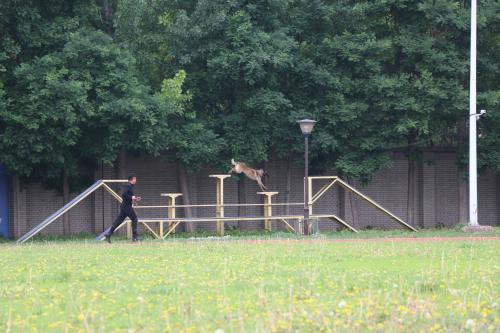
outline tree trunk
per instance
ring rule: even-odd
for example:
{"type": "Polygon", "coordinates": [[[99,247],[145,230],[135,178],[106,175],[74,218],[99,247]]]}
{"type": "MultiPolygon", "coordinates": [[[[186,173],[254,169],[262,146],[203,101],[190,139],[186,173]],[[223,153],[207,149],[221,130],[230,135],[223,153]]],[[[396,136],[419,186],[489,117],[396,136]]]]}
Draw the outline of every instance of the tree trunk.
{"type": "MultiPolygon", "coordinates": [[[[65,174],[64,173],[63,180],[63,204],[65,205],[69,202],[70,198],[69,180],[67,175],[65,174]]],[[[65,235],[69,235],[71,231],[70,230],[70,225],[69,212],[66,212],[63,216],[63,234],[65,235]]]]}
{"type": "MultiPolygon", "coordinates": [[[[245,204],[246,202],[246,188],[245,177],[243,176],[239,176],[237,183],[238,189],[238,204],[245,204]]],[[[247,214],[246,206],[238,206],[238,215],[239,217],[244,216],[248,215],[247,214]]],[[[246,226],[247,221],[238,221],[238,222],[237,226],[239,230],[246,230],[247,228],[247,224],[246,226]]]]}
{"type": "Polygon", "coordinates": [[[416,219],[415,200],[416,178],[416,161],[409,158],[408,163],[408,181],[407,204],[407,223],[412,226],[416,226],[416,219]]]}
{"type": "MultiPolygon", "coordinates": [[[[468,185],[465,170],[459,166],[458,179],[458,207],[459,223],[468,223],[468,185]]],[[[466,147],[467,134],[466,123],[465,118],[461,117],[458,121],[457,125],[458,129],[457,136],[458,136],[457,145],[457,153],[459,156],[465,151],[466,147]]],[[[437,221],[438,224],[441,221],[437,221]]]]}
{"type": "MultiPolygon", "coordinates": [[[[359,220],[359,215],[357,202],[355,198],[353,193],[349,191],[349,200],[351,213],[352,221],[352,226],[357,229],[360,225],[359,220]]],[[[356,187],[355,180],[348,177],[346,180],[352,187],[356,187]]]]}
{"type": "Polygon", "coordinates": [[[19,238],[30,229],[29,225],[27,223],[27,205],[26,190],[22,187],[21,181],[17,175],[12,176],[13,199],[13,219],[12,223],[13,227],[13,234],[14,238],[19,238]]]}
{"type": "MultiPolygon", "coordinates": [[[[117,161],[116,170],[115,168],[117,178],[122,180],[127,179],[126,160],[126,153],[124,149],[122,148],[119,153],[117,161]]],[[[117,200],[112,200],[111,209],[117,213],[115,214],[118,214],[119,206],[120,205],[117,200]]],[[[126,233],[127,228],[122,228],[116,232],[121,235],[125,235],[126,233]]],[[[122,189],[124,184],[118,184],[119,188],[118,195],[122,195],[122,189]]],[[[115,217],[116,216],[111,217],[114,219],[115,217]]]]}
{"type": "MultiPolygon", "coordinates": [[[[180,185],[182,196],[182,200],[183,204],[187,205],[191,205],[190,195],[189,190],[188,175],[186,169],[182,167],[179,167],[179,175],[180,185]]],[[[194,221],[189,223],[185,223],[185,232],[193,232],[197,229],[194,221]]],[[[184,210],[186,218],[192,218],[193,216],[191,207],[185,207],[184,210]]]]}
{"type": "Polygon", "coordinates": [[[120,179],[125,179],[127,178],[126,165],[126,153],[124,149],[121,149],[119,153],[117,167],[117,177],[120,179]]]}
{"type": "Polygon", "coordinates": [[[417,225],[416,216],[417,207],[416,206],[417,175],[417,150],[415,145],[416,143],[416,133],[412,133],[408,135],[408,173],[407,204],[407,223],[414,227],[417,225]]]}
{"type": "Polygon", "coordinates": [[[468,185],[467,181],[464,176],[463,173],[459,172],[458,179],[458,189],[459,203],[458,201],[459,209],[459,223],[467,223],[468,221],[468,185]]]}
{"type": "Polygon", "coordinates": [[[497,214],[497,225],[499,225],[500,227],[500,173],[497,173],[496,178],[496,190],[497,214]]]}
{"type": "Polygon", "coordinates": [[[113,37],[114,33],[113,20],[113,9],[111,4],[110,4],[108,0],[102,0],[100,1],[101,5],[102,15],[101,15],[103,22],[104,20],[105,29],[108,35],[113,37]]]}
{"type": "MultiPolygon", "coordinates": [[[[338,210],[338,215],[341,219],[346,220],[346,199],[347,191],[341,186],[337,186],[338,200],[338,206],[339,212],[338,210]]],[[[338,173],[338,177],[342,180],[344,180],[344,177],[342,173],[338,173]]]]}
{"type": "Polygon", "coordinates": [[[419,215],[418,213],[418,227],[422,229],[423,227],[424,229],[424,175],[423,160],[423,156],[421,155],[418,160],[417,163],[417,183],[418,181],[417,189],[417,193],[416,198],[419,215]]]}
{"type": "Polygon", "coordinates": [[[345,189],[341,186],[339,186],[338,189],[338,201],[339,213],[339,217],[344,220],[346,219],[346,212],[345,208],[346,202],[346,193],[345,189]]]}
{"type": "MultiPolygon", "coordinates": [[[[289,154],[287,161],[286,180],[285,201],[285,203],[289,204],[290,202],[291,192],[292,172],[292,165],[293,155],[289,154]]],[[[285,215],[289,216],[290,214],[290,206],[286,204],[285,209],[285,215]]]]}

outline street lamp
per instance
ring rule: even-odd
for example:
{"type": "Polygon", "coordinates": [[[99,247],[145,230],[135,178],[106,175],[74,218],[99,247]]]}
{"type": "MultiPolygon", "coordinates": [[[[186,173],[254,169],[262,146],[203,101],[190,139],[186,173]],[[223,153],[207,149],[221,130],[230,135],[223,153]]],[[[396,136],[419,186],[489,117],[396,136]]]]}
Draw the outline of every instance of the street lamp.
{"type": "Polygon", "coordinates": [[[309,207],[308,196],[309,198],[308,189],[308,182],[307,184],[309,174],[308,165],[309,164],[308,157],[308,145],[309,137],[314,127],[316,121],[308,119],[304,119],[299,121],[298,121],[301,130],[305,140],[305,149],[304,153],[305,163],[304,188],[304,234],[309,236],[309,207]]]}

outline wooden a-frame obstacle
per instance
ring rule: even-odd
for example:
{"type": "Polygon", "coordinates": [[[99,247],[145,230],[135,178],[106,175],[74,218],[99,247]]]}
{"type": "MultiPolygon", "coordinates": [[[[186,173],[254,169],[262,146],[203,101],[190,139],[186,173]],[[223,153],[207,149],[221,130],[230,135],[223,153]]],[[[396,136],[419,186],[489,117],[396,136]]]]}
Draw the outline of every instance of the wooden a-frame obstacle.
{"type": "MultiPolygon", "coordinates": [[[[263,196],[263,204],[224,204],[224,180],[231,176],[226,174],[208,176],[216,180],[216,204],[177,205],[175,200],[183,195],[179,193],[164,193],[160,195],[167,198],[167,205],[134,206],[136,209],[167,208],[167,216],[156,218],[139,218],[139,222],[157,239],[164,239],[173,233],[181,223],[210,222],[216,223],[216,230],[218,235],[224,235],[224,223],[234,221],[264,221],[264,229],[271,232],[273,220],[283,223],[289,231],[300,233],[300,228],[295,229],[289,221],[295,220],[302,224],[303,215],[273,215],[271,207],[280,206],[304,206],[304,203],[273,203],[272,198],[279,192],[265,191],[256,193],[263,196]],[[188,207],[215,207],[216,212],[215,216],[208,217],[186,218],[177,217],[176,210],[188,207]],[[224,207],[242,207],[259,206],[263,207],[263,216],[241,216],[229,217],[225,216],[224,207]]],[[[339,185],[357,196],[385,214],[403,226],[413,231],[417,230],[389,211],[336,176],[313,176],[307,178],[308,193],[307,204],[309,211],[309,219],[325,218],[338,223],[354,232],[359,232],[355,228],[335,214],[314,214],[314,203],[335,185],[339,185]],[[313,194],[313,180],[327,180],[327,182],[321,189],[313,194]]],[[[98,180],[90,187],[17,240],[18,243],[23,243],[30,239],[71,209],[84,199],[101,187],[111,194],[120,204],[123,199],[106,183],[126,183],[128,180],[98,180]]],[[[130,220],[126,219],[116,230],[127,224],[127,236],[131,238],[131,229],[130,220]]],[[[105,231],[95,238],[99,240],[104,240],[105,231]]]]}

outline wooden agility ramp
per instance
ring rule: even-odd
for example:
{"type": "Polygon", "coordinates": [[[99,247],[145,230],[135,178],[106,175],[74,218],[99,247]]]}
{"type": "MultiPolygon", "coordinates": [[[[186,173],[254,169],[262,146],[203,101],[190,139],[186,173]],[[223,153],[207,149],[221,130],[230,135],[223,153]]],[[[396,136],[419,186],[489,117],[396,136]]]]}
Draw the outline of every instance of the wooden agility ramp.
{"type": "Polygon", "coordinates": [[[112,195],[115,199],[121,203],[122,200],[120,195],[119,195],[109,187],[106,183],[125,183],[129,180],[98,180],[92,185],[54,213],[37,225],[24,235],[17,240],[17,243],[23,243],[25,242],[40,232],[53,222],[66,213],[78,204],[97,190],[102,187],[112,195]]]}
{"type": "Polygon", "coordinates": [[[312,217],[322,217],[330,219],[343,225],[353,231],[358,232],[357,230],[339,217],[335,215],[313,215],[313,206],[316,201],[337,184],[355,195],[375,208],[385,214],[398,223],[408,229],[415,232],[418,230],[410,225],[375,201],[340,179],[338,176],[312,176],[307,178],[308,194],[308,200],[309,215],[312,217]],[[313,180],[327,180],[327,183],[319,190],[313,194],[313,180]]]}
{"type": "MultiPolygon", "coordinates": [[[[304,202],[294,203],[273,203],[272,199],[278,192],[267,191],[256,193],[263,196],[263,204],[224,204],[224,181],[231,175],[222,174],[208,176],[216,180],[216,204],[186,205],[176,205],[176,199],[182,196],[182,193],[164,193],[160,195],[167,198],[167,205],[134,206],[135,209],[165,208],[167,215],[156,218],[139,218],[139,222],[157,239],[164,239],[175,232],[177,227],[182,223],[211,222],[216,224],[217,235],[224,235],[224,223],[236,221],[264,221],[264,230],[272,231],[272,221],[283,223],[286,229],[292,232],[299,233],[301,228],[296,228],[291,221],[296,220],[300,226],[303,221],[304,215],[273,215],[272,207],[281,206],[304,206],[304,202]],[[190,218],[177,217],[177,210],[189,207],[215,207],[216,212],[215,216],[190,218]],[[225,207],[241,207],[258,206],[263,207],[263,216],[225,216],[225,207]]],[[[310,219],[323,218],[336,222],[354,232],[359,232],[353,226],[335,214],[314,214],[314,205],[317,201],[321,197],[336,185],[340,186],[354,194],[388,216],[396,222],[408,229],[413,231],[417,230],[373,200],[345,182],[336,176],[313,176],[308,178],[304,185],[308,187],[307,205],[310,219]],[[313,194],[313,180],[327,180],[326,184],[313,194]]],[[[23,243],[30,239],[98,189],[102,187],[121,203],[122,199],[107,183],[126,183],[128,180],[98,180],[94,184],[18,239],[16,243],[23,243]]],[[[130,239],[130,220],[126,219],[117,229],[127,225],[127,235],[130,239]]],[[[107,229],[95,239],[103,241],[107,229]]]]}

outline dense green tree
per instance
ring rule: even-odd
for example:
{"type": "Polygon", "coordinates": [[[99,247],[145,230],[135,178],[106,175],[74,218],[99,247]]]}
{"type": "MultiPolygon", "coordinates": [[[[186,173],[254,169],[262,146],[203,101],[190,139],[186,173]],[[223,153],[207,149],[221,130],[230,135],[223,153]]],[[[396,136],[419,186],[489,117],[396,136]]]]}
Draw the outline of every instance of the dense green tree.
{"type": "Polygon", "coordinates": [[[0,137],[0,145],[3,163],[20,174],[28,176],[37,171],[42,173],[38,176],[57,177],[64,172],[71,176],[78,174],[78,164],[85,160],[113,163],[121,147],[155,153],[162,144],[158,140],[164,137],[166,126],[159,107],[146,87],[138,82],[133,70],[133,58],[114,44],[110,37],[101,32],[81,31],[72,34],[62,50],[50,53],[18,66],[14,72],[16,82],[9,107],[0,115],[6,129],[0,137]]]}
{"type": "MultiPolygon", "coordinates": [[[[333,3],[325,1],[192,1],[145,1],[131,7],[130,1],[123,1],[117,34],[141,56],[147,50],[149,56],[142,57],[141,64],[153,82],[159,82],[158,72],[167,77],[182,69],[187,72],[186,86],[192,94],[191,110],[227,142],[230,154],[255,162],[264,161],[271,150],[284,155],[290,150],[300,151],[302,143],[294,122],[304,116],[313,116],[320,120],[312,147],[312,154],[316,164],[332,165],[348,176],[369,180],[375,171],[389,162],[388,150],[398,147],[422,147],[439,144],[453,144],[455,123],[467,110],[468,9],[463,2],[453,1],[434,2],[389,1],[377,2],[341,1],[333,3]],[[145,20],[156,14],[157,20],[145,20]]],[[[494,14],[495,0],[484,4],[494,14]]]]}
{"type": "MultiPolygon", "coordinates": [[[[137,45],[143,45],[143,39],[139,38],[136,45],[131,47],[140,54],[147,50],[149,55],[143,63],[143,68],[163,68],[159,63],[163,62],[172,71],[185,70],[187,74],[185,85],[193,97],[186,110],[196,118],[199,125],[189,124],[185,129],[204,126],[203,132],[213,137],[216,135],[223,139],[215,142],[209,150],[214,151],[218,150],[226,154],[210,154],[211,159],[210,164],[225,165],[230,157],[240,158],[252,163],[260,162],[266,159],[274,129],[282,129],[289,103],[279,89],[279,73],[284,74],[291,61],[290,49],[293,45],[279,26],[273,28],[269,22],[266,26],[258,20],[267,20],[263,6],[236,1],[206,1],[160,2],[151,5],[155,11],[161,11],[157,24],[147,23],[134,27],[127,26],[122,30],[118,29],[118,35],[137,36],[140,29],[150,29],[145,34],[151,43],[143,49],[137,45]],[[157,35],[161,30],[161,38],[157,35]]],[[[145,6],[143,15],[151,15],[151,7],[145,6]]],[[[151,83],[157,81],[158,77],[151,77],[151,83]]],[[[167,69],[163,75],[171,76],[167,69]]],[[[210,144],[213,140],[205,141],[205,145],[210,144]]],[[[123,16],[131,17],[129,13],[123,16]]]]}
{"type": "MultiPolygon", "coordinates": [[[[382,167],[389,165],[393,149],[406,149],[409,161],[409,203],[414,201],[411,195],[417,168],[421,166],[420,151],[433,146],[458,146],[459,151],[466,152],[466,121],[468,110],[469,3],[455,0],[418,2],[406,0],[363,1],[343,0],[339,1],[149,0],[19,2],[15,0],[0,2],[0,161],[23,176],[49,176],[74,175],[82,164],[100,162],[113,163],[119,151],[125,149],[158,154],[180,163],[182,169],[194,171],[205,165],[217,166],[225,170],[227,162],[232,157],[257,165],[267,160],[272,153],[281,156],[300,156],[303,145],[296,121],[304,116],[319,120],[310,146],[314,172],[334,167],[341,175],[366,182],[382,167]]],[[[490,112],[480,120],[480,167],[500,171],[498,154],[500,120],[498,116],[499,0],[485,0],[479,5],[478,84],[479,104],[490,112]]]]}
{"type": "MultiPolygon", "coordinates": [[[[138,67],[142,73],[142,77],[152,88],[162,100],[162,105],[170,110],[168,114],[169,130],[165,137],[168,143],[168,149],[163,152],[164,158],[178,162],[185,171],[196,171],[206,165],[214,165],[218,163],[219,152],[224,150],[225,142],[215,133],[211,124],[203,114],[203,110],[199,110],[192,104],[198,90],[194,91],[192,86],[188,84],[193,72],[187,73],[186,68],[182,62],[173,61],[173,49],[178,45],[170,42],[173,38],[169,34],[172,20],[184,6],[189,6],[190,2],[147,1],[139,2],[124,0],[118,3],[116,25],[116,41],[130,49],[138,60],[138,67]]],[[[188,54],[180,56],[187,58],[188,54]]],[[[180,55],[179,50],[175,54],[180,55]]]]}
{"type": "Polygon", "coordinates": [[[1,83],[5,90],[3,106],[0,110],[0,161],[13,172],[22,176],[43,180],[78,175],[80,166],[87,164],[91,167],[99,162],[113,163],[120,149],[125,149],[155,153],[167,147],[166,137],[168,104],[160,104],[147,87],[138,79],[133,56],[115,43],[109,35],[99,30],[106,30],[106,22],[102,20],[102,9],[108,7],[97,3],[57,1],[16,4],[16,0],[2,3],[1,25],[6,34],[2,35],[2,49],[0,53],[1,83]]]}
{"type": "Polygon", "coordinates": [[[478,98],[478,110],[483,109],[487,109],[487,114],[479,119],[479,132],[480,136],[478,141],[479,149],[479,165],[482,170],[489,169],[500,175],[500,83],[499,79],[500,71],[500,17],[498,13],[500,12],[500,1],[481,1],[478,11],[479,12],[478,29],[478,67],[477,80],[478,98]]]}

